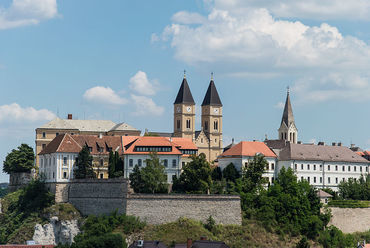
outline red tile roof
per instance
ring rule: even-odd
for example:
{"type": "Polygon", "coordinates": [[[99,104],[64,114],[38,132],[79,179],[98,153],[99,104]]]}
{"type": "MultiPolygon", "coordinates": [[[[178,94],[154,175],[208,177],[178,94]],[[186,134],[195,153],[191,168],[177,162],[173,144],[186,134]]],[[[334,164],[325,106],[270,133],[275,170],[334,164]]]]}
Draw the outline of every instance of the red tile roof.
{"type": "Polygon", "coordinates": [[[264,155],[266,157],[276,157],[275,153],[271,150],[269,149],[265,143],[256,141],[242,141],[228,150],[221,154],[220,157],[237,156],[254,156],[257,154],[255,153],[260,153],[264,155]]]}
{"type": "Polygon", "coordinates": [[[175,137],[171,138],[166,138],[170,140],[172,139],[172,141],[179,149],[184,150],[198,150],[198,147],[193,143],[191,139],[187,138],[182,138],[175,137]]]}
{"type": "MultiPolygon", "coordinates": [[[[179,155],[183,155],[182,154],[178,148],[177,148],[175,143],[171,142],[168,138],[164,137],[159,137],[143,136],[136,139],[132,142],[129,144],[125,146],[125,149],[124,154],[148,154],[151,152],[141,152],[135,151],[135,147],[139,146],[142,147],[172,147],[172,151],[168,152],[157,152],[157,154],[179,155]]],[[[122,138],[126,138],[126,135],[125,137],[122,138]]]]}

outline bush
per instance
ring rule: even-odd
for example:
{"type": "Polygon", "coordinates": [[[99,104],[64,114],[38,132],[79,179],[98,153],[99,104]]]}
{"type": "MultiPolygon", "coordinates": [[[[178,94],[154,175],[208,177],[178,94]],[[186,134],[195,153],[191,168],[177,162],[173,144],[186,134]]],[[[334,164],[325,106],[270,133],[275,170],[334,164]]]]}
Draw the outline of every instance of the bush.
{"type": "Polygon", "coordinates": [[[91,236],[79,242],[73,243],[70,248],[123,248],[127,248],[127,244],[124,240],[122,236],[119,234],[106,233],[108,234],[103,234],[99,236],[91,236]]]}
{"type": "Polygon", "coordinates": [[[212,216],[209,216],[209,217],[204,225],[205,228],[211,232],[212,232],[214,228],[216,223],[215,222],[215,221],[212,216]]]}

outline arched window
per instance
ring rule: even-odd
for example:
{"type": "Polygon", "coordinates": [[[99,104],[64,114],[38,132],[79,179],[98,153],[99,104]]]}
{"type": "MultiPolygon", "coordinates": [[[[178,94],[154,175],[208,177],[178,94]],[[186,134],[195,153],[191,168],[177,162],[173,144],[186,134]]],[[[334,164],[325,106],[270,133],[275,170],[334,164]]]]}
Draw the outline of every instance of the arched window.
{"type": "Polygon", "coordinates": [[[180,129],[181,127],[181,121],[179,120],[177,120],[177,129],[180,129]]]}
{"type": "Polygon", "coordinates": [[[186,128],[189,129],[191,128],[191,122],[189,118],[187,121],[186,119],[186,128]]]}
{"type": "Polygon", "coordinates": [[[218,130],[218,121],[216,121],[218,120],[214,121],[214,130],[218,130]]]}
{"type": "Polygon", "coordinates": [[[207,131],[208,129],[208,121],[205,121],[204,124],[204,130],[207,131]]]}
{"type": "Polygon", "coordinates": [[[102,159],[100,159],[100,166],[104,166],[104,160],[102,159]]]}

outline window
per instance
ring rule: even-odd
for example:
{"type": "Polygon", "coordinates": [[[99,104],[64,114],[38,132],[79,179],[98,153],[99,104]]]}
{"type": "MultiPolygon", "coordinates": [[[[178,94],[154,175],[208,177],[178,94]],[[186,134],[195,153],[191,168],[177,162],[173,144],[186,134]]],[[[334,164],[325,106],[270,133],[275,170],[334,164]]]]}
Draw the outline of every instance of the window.
{"type": "Polygon", "coordinates": [[[90,154],[92,151],[92,147],[88,147],[89,149],[90,154]]]}
{"type": "Polygon", "coordinates": [[[208,121],[205,121],[204,124],[204,128],[207,132],[208,128],[208,121]]]}
{"type": "Polygon", "coordinates": [[[164,165],[167,169],[168,165],[168,160],[166,159],[162,162],[164,162],[164,165]]]}
{"type": "Polygon", "coordinates": [[[301,170],[303,170],[303,164],[301,164],[301,170]]]}
{"type": "Polygon", "coordinates": [[[338,171],[338,166],[336,164],[335,169],[335,171],[338,171]]]}
{"type": "Polygon", "coordinates": [[[328,171],[330,171],[330,165],[328,165],[328,171]]]}
{"type": "Polygon", "coordinates": [[[301,180],[302,182],[304,179],[302,175],[301,180]]]}
{"type": "Polygon", "coordinates": [[[47,144],[42,144],[42,150],[45,149],[46,145],[47,144]]]}
{"type": "Polygon", "coordinates": [[[215,139],[215,143],[217,144],[217,139],[215,139]]]}
{"type": "Polygon", "coordinates": [[[342,181],[345,182],[345,178],[343,178],[342,181]]]}
{"type": "Polygon", "coordinates": [[[67,177],[67,172],[63,172],[63,179],[66,179],[67,177]]]}
{"type": "Polygon", "coordinates": [[[176,159],[173,159],[172,162],[172,167],[175,168],[176,168],[177,164],[177,163],[176,159]]]}
{"type": "Polygon", "coordinates": [[[129,159],[129,167],[133,167],[133,159],[129,159]]]}
{"type": "Polygon", "coordinates": [[[351,166],[348,166],[348,171],[351,171],[351,166]]]}
{"type": "Polygon", "coordinates": [[[102,159],[100,159],[100,166],[104,166],[104,160],[102,159]]]}
{"type": "Polygon", "coordinates": [[[201,138],[201,143],[203,143],[203,138],[201,138]]]}
{"type": "Polygon", "coordinates": [[[56,135],[57,136],[60,134],[57,132],[56,135]]]}
{"type": "Polygon", "coordinates": [[[183,167],[187,164],[185,162],[182,162],[182,167],[183,167]]]}
{"type": "Polygon", "coordinates": [[[56,158],[54,156],[53,160],[53,164],[56,165],[56,158]]]}
{"type": "Polygon", "coordinates": [[[68,161],[67,157],[63,157],[63,166],[67,166],[67,159],[68,161]]]}
{"type": "Polygon", "coordinates": [[[322,177],[320,177],[320,183],[322,183],[322,177]]]}
{"type": "Polygon", "coordinates": [[[180,120],[177,120],[177,129],[180,129],[181,128],[181,124],[180,120]]]}
{"type": "Polygon", "coordinates": [[[335,183],[338,184],[338,178],[336,176],[335,183]]]}
{"type": "Polygon", "coordinates": [[[271,166],[271,170],[274,170],[274,163],[272,163],[271,166]]]}
{"type": "Polygon", "coordinates": [[[314,168],[312,169],[316,170],[316,164],[314,164],[314,168]]]}
{"type": "Polygon", "coordinates": [[[360,168],[360,172],[362,172],[362,166],[358,167],[360,168]]]}
{"type": "Polygon", "coordinates": [[[328,184],[332,183],[331,182],[330,177],[328,177],[328,184]]]}
{"type": "Polygon", "coordinates": [[[266,170],[269,170],[269,164],[266,164],[266,170]]]}
{"type": "Polygon", "coordinates": [[[307,170],[310,170],[310,164],[307,164],[307,170]]]}
{"type": "Polygon", "coordinates": [[[316,177],[314,177],[314,183],[316,183],[316,177]]]}
{"type": "Polygon", "coordinates": [[[320,164],[320,171],[322,171],[323,166],[324,165],[320,164]]]}
{"type": "Polygon", "coordinates": [[[44,138],[46,137],[46,133],[44,131],[42,134],[43,139],[44,138]]]}
{"type": "Polygon", "coordinates": [[[138,159],[138,166],[141,167],[142,165],[142,159],[138,159]]]}
{"type": "Polygon", "coordinates": [[[354,166],[354,170],[356,173],[356,166],[354,166]]]}
{"type": "Polygon", "coordinates": [[[345,171],[345,166],[342,166],[342,171],[345,171]]]}
{"type": "Polygon", "coordinates": [[[53,180],[55,177],[55,172],[53,172],[53,180]]]}
{"type": "Polygon", "coordinates": [[[100,173],[100,179],[103,179],[104,178],[104,174],[102,173],[100,173]]]}
{"type": "Polygon", "coordinates": [[[274,177],[272,177],[271,180],[272,183],[274,183],[274,177]]]}
{"type": "Polygon", "coordinates": [[[189,129],[191,128],[191,122],[189,118],[187,121],[186,119],[186,128],[189,129]]]}
{"type": "Polygon", "coordinates": [[[309,184],[310,182],[310,177],[307,177],[307,180],[309,184]]]}
{"type": "Polygon", "coordinates": [[[214,130],[218,130],[218,121],[216,121],[218,120],[214,121],[214,130]]]}
{"type": "Polygon", "coordinates": [[[295,170],[297,170],[297,164],[295,164],[295,170]]]}

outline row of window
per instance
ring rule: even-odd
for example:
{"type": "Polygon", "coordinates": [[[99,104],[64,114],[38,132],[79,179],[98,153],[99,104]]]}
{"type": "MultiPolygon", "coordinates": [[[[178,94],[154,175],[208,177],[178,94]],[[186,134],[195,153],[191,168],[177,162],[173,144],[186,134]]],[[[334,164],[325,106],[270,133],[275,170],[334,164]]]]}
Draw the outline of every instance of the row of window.
{"type": "MultiPolygon", "coordinates": [[[[168,161],[169,160],[166,159],[162,160],[162,162],[164,166],[164,167],[168,168],[168,161]]],[[[172,168],[176,168],[177,166],[177,161],[178,160],[174,159],[172,161],[172,168]]],[[[140,168],[142,166],[143,162],[142,158],[137,160],[137,164],[140,168]]],[[[133,167],[134,165],[134,161],[133,159],[129,159],[129,167],[133,167]]]]}
{"type": "MultiPolygon", "coordinates": [[[[52,158],[44,158],[46,159],[41,158],[40,161],[40,167],[42,168],[47,166],[51,166],[52,158]]],[[[62,166],[68,166],[68,157],[63,157],[62,166]]],[[[53,157],[53,165],[56,165],[56,159],[57,158],[53,157]]]]}
{"type": "Polygon", "coordinates": [[[197,153],[197,150],[181,150],[182,154],[188,154],[192,155],[197,153]]]}
{"type": "MultiPolygon", "coordinates": [[[[345,171],[347,166],[347,171],[349,172],[351,171],[351,167],[353,167],[353,171],[356,172],[357,172],[357,167],[359,167],[359,171],[361,172],[365,171],[368,172],[368,167],[366,166],[352,166],[348,165],[348,166],[343,165],[342,168],[343,173],[345,171]],[[364,169],[362,168],[365,167],[364,169]]],[[[315,171],[317,168],[316,164],[314,164],[311,168],[310,164],[307,164],[306,166],[306,170],[311,170],[311,169],[315,171]]],[[[339,167],[338,165],[335,165],[333,169],[335,170],[333,171],[338,171],[339,167]]],[[[331,171],[331,165],[327,165],[327,171],[331,171]]],[[[319,166],[319,170],[322,171],[323,167],[323,166],[321,163],[319,166]]],[[[301,163],[300,170],[304,170],[304,165],[302,164],[301,163]]],[[[298,170],[298,166],[296,163],[294,167],[296,171],[298,170]]]]}
{"type": "Polygon", "coordinates": [[[136,152],[170,152],[172,151],[172,147],[158,147],[152,146],[154,147],[140,146],[136,146],[135,149],[136,152]]]}
{"type": "MultiPolygon", "coordinates": [[[[317,177],[313,177],[313,183],[323,183],[323,178],[321,177],[319,177],[319,182],[317,181],[317,177]]],[[[301,180],[301,181],[306,180],[309,182],[307,183],[311,183],[311,178],[309,176],[305,178],[302,175],[301,180]]],[[[327,177],[327,184],[332,184],[331,179],[331,177],[327,177]]],[[[337,177],[335,177],[335,184],[338,184],[340,179],[337,177]]],[[[342,181],[344,182],[347,180],[344,178],[342,178],[342,181]]],[[[356,177],[355,179],[354,177],[354,181],[357,181],[356,177]]]]}

